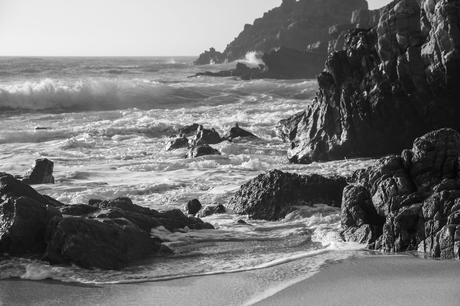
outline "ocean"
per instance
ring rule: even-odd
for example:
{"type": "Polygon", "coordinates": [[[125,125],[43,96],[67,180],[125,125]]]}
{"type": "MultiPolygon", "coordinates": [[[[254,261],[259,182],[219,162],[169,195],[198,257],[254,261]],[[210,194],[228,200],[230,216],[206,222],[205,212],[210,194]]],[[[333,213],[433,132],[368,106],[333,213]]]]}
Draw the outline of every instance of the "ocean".
{"type": "MultiPolygon", "coordinates": [[[[186,57],[100,58],[0,58],[0,171],[23,175],[39,157],[54,160],[56,185],[37,185],[38,191],[70,204],[85,203],[90,199],[109,199],[119,197],[130,197],[134,203],[159,210],[184,207],[188,200],[197,198],[204,204],[224,204],[242,184],[260,174],[272,169],[305,174],[350,174],[356,169],[371,165],[375,161],[362,159],[300,165],[289,164],[286,156],[287,144],[277,137],[274,128],[278,121],[305,109],[317,90],[316,80],[262,80],[244,81],[228,78],[188,77],[204,70],[218,71],[229,68],[232,64],[197,67],[192,64],[193,58],[186,57]],[[222,135],[237,123],[258,136],[260,140],[227,142],[214,146],[222,152],[222,156],[207,156],[194,159],[185,159],[185,150],[167,152],[164,146],[178,128],[198,122],[208,128],[214,128],[222,135]]],[[[272,278],[292,281],[308,277],[326,263],[346,258],[363,249],[361,245],[342,242],[338,233],[340,222],[340,210],[319,203],[290,214],[284,219],[276,222],[256,221],[229,213],[203,218],[215,226],[216,230],[194,231],[171,233],[164,229],[153,229],[154,233],[170,241],[166,244],[175,251],[174,256],[156,258],[121,271],[86,270],[73,266],[52,266],[42,261],[23,259],[4,259],[0,261],[0,279],[15,278],[35,280],[52,279],[57,281],[87,284],[104,284],[142,282],[250,270],[288,263],[290,268],[272,278]],[[240,219],[247,221],[247,225],[235,224],[240,219]]]]}

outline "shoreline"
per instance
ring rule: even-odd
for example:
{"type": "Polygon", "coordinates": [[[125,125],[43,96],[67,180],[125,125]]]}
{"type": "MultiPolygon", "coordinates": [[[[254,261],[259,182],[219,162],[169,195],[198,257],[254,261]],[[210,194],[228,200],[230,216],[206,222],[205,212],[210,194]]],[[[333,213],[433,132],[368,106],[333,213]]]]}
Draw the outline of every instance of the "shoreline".
{"type": "Polygon", "coordinates": [[[318,271],[311,271],[289,279],[286,275],[302,266],[302,260],[260,270],[205,276],[184,278],[175,280],[114,285],[88,286],[50,281],[0,280],[0,301],[6,305],[172,305],[258,305],[305,305],[306,301],[313,305],[335,305],[351,303],[355,305],[366,305],[366,301],[373,301],[373,305],[383,305],[391,301],[392,305],[414,304],[425,305],[435,302],[439,305],[452,305],[460,299],[460,293],[457,282],[460,271],[459,261],[440,261],[415,257],[411,255],[374,255],[362,257],[358,252],[352,257],[332,263],[327,261],[318,271]]]}

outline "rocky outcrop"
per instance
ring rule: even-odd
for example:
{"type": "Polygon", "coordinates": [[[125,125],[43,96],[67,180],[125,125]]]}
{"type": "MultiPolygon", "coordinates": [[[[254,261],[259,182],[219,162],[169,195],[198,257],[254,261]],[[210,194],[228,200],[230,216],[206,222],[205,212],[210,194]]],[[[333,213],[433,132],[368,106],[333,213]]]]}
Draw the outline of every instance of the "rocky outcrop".
{"type": "Polygon", "coordinates": [[[238,214],[248,215],[253,219],[276,220],[283,218],[289,213],[295,210],[295,206],[321,203],[339,206],[342,198],[342,192],[346,184],[346,179],[340,177],[328,178],[317,175],[302,176],[297,174],[285,173],[278,170],[274,170],[264,174],[262,174],[243,185],[235,195],[230,200],[227,207],[238,214]]]}
{"type": "Polygon", "coordinates": [[[168,141],[166,146],[165,149],[167,151],[171,151],[183,148],[188,148],[189,144],[189,142],[188,138],[183,135],[180,135],[176,137],[173,137],[168,141]]]}
{"type": "Polygon", "coordinates": [[[216,149],[208,145],[199,145],[191,148],[190,149],[187,154],[187,158],[195,158],[203,156],[212,155],[221,155],[221,153],[216,149]]]}
{"type": "Polygon", "coordinates": [[[460,259],[460,170],[459,166],[460,156],[460,134],[453,129],[442,129],[427,134],[415,140],[411,150],[404,150],[400,156],[389,156],[380,160],[378,164],[370,168],[356,172],[353,177],[353,184],[346,187],[343,195],[342,208],[342,219],[343,235],[346,240],[369,244],[373,248],[391,252],[399,252],[419,250],[433,256],[447,259],[454,258],[460,259]]]}
{"type": "Polygon", "coordinates": [[[219,64],[225,62],[225,55],[222,53],[217,51],[213,48],[210,48],[209,51],[206,51],[201,54],[200,55],[198,59],[194,61],[195,66],[196,65],[200,65],[219,64]]]}
{"type": "Polygon", "coordinates": [[[337,50],[329,56],[326,62],[326,70],[318,76],[319,92],[300,120],[294,119],[299,123],[283,133],[290,136],[291,146],[288,155],[291,162],[300,163],[366,156],[381,156],[387,154],[396,153],[409,146],[414,138],[427,132],[442,127],[460,128],[460,105],[456,102],[460,96],[459,78],[460,74],[460,26],[458,19],[460,8],[458,1],[430,0],[423,1],[421,7],[418,0],[397,0],[380,10],[370,14],[369,24],[375,23],[376,15],[380,17],[377,25],[370,29],[356,29],[345,32],[343,49],[337,50]]]}
{"type": "Polygon", "coordinates": [[[340,0],[302,0],[298,1],[292,0],[284,0],[280,6],[267,12],[260,18],[256,19],[252,25],[245,25],[243,30],[234,41],[229,44],[223,52],[228,61],[233,61],[245,57],[246,53],[253,51],[259,51],[265,53],[269,52],[280,47],[284,47],[304,52],[307,45],[321,41],[328,42],[328,31],[329,27],[335,24],[340,24],[349,23],[353,11],[362,8],[367,8],[367,2],[364,0],[350,0],[346,1],[340,0]]]}
{"type": "Polygon", "coordinates": [[[219,134],[214,128],[210,129],[206,129],[202,126],[200,125],[197,130],[195,135],[191,142],[192,146],[209,145],[213,144],[217,144],[223,141],[219,134]]]}
{"type": "Polygon", "coordinates": [[[40,194],[32,188],[8,174],[0,173],[0,254],[7,254],[11,256],[36,258],[46,260],[53,264],[75,264],[87,268],[118,269],[142,259],[158,254],[163,248],[161,238],[151,236],[151,229],[162,226],[170,231],[180,231],[185,228],[192,229],[212,229],[213,226],[197,218],[187,216],[179,210],[161,212],[136,205],[128,198],[120,198],[108,201],[92,200],[88,204],[70,205],[63,204],[51,198],[40,194]]]}
{"type": "Polygon", "coordinates": [[[53,175],[54,163],[46,158],[44,159],[37,159],[35,162],[35,166],[23,177],[23,182],[30,185],[39,184],[54,184],[55,181],[53,175]]]}

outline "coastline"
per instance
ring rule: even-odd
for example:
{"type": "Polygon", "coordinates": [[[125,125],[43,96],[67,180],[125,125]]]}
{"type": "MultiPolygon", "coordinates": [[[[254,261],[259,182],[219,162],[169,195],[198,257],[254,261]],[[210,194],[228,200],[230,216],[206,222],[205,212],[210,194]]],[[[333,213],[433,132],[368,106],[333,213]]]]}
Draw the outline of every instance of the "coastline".
{"type": "Polygon", "coordinates": [[[0,302],[5,305],[163,305],[303,305],[307,303],[313,305],[367,305],[371,300],[374,305],[384,305],[391,301],[392,305],[405,305],[409,304],[426,305],[454,305],[460,298],[457,281],[460,270],[459,261],[438,261],[402,255],[393,256],[377,255],[362,257],[358,255],[335,263],[327,263],[317,272],[305,273],[302,279],[283,280],[283,274],[293,269],[292,263],[285,264],[267,269],[227,274],[195,277],[165,281],[141,283],[97,286],[85,286],[48,281],[4,280],[0,282],[0,302]]]}

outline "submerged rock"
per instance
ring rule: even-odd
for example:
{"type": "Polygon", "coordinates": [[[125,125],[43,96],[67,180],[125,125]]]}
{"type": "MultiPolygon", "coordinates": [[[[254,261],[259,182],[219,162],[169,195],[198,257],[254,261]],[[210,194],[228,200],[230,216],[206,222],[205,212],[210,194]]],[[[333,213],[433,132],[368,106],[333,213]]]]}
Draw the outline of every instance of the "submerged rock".
{"type": "Polygon", "coordinates": [[[35,162],[35,166],[23,177],[23,182],[30,185],[37,184],[54,184],[54,179],[53,175],[54,163],[46,158],[44,159],[37,159],[35,162]]]}
{"type": "Polygon", "coordinates": [[[198,145],[200,146],[195,146],[191,148],[187,154],[187,158],[195,158],[203,156],[212,155],[221,155],[221,153],[216,149],[215,149],[208,145],[198,145]]]}
{"type": "Polygon", "coordinates": [[[200,211],[199,216],[201,218],[217,214],[222,214],[226,213],[226,208],[221,204],[217,205],[208,205],[206,206],[200,211]]]}
{"type": "Polygon", "coordinates": [[[335,206],[340,205],[343,190],[346,185],[346,179],[340,177],[332,178],[328,178],[317,175],[302,176],[297,174],[285,173],[278,170],[274,170],[264,174],[262,174],[243,185],[240,189],[229,201],[228,208],[232,209],[235,213],[246,215],[253,219],[278,220],[284,217],[289,213],[295,210],[295,206],[319,203],[329,204],[335,206]]]}
{"type": "Polygon", "coordinates": [[[421,251],[435,257],[460,259],[460,235],[454,234],[460,231],[460,167],[460,134],[453,129],[441,129],[427,134],[415,140],[411,150],[404,150],[401,156],[391,156],[383,158],[374,166],[357,172],[353,175],[354,184],[345,189],[342,204],[342,219],[343,235],[346,240],[367,243],[372,247],[388,252],[421,251]]]}

